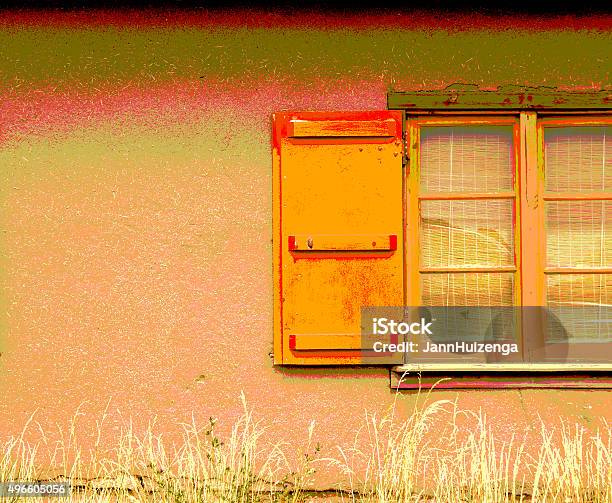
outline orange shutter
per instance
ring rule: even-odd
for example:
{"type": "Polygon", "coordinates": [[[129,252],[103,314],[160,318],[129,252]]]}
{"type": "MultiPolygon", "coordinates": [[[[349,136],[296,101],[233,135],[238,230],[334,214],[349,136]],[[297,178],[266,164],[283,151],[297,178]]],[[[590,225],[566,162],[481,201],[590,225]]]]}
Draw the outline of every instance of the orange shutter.
{"type": "MultiPolygon", "coordinates": [[[[404,302],[403,176],[402,115],[395,111],[369,112],[322,112],[278,113],[273,117],[274,280],[275,362],[286,364],[390,364],[389,354],[376,355],[369,351],[365,355],[361,335],[361,308],[367,306],[402,306],[404,302]]],[[[401,363],[402,353],[394,353],[392,360],[401,363]]]]}

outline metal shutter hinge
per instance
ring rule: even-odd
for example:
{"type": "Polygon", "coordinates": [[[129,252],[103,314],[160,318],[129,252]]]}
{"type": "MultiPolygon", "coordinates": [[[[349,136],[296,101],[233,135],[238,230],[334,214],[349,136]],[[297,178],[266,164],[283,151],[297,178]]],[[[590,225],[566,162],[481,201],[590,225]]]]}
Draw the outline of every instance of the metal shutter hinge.
{"type": "Polygon", "coordinates": [[[403,154],[402,158],[402,162],[403,166],[409,166],[409,159],[410,161],[409,155],[408,140],[408,136],[407,131],[403,131],[402,136],[403,154]]]}

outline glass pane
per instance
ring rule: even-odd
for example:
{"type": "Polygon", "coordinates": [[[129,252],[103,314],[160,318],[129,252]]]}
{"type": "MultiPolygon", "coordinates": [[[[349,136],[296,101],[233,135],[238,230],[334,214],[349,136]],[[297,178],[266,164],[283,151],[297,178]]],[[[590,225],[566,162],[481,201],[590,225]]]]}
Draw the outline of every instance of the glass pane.
{"type": "Polygon", "coordinates": [[[612,274],[549,274],[547,277],[547,299],[549,307],[559,306],[578,305],[599,306],[612,305],[612,274]]]}
{"type": "Polygon", "coordinates": [[[511,126],[461,126],[459,127],[422,127],[421,132],[420,164],[421,168],[421,191],[426,192],[496,192],[513,190],[514,161],[513,156],[513,130],[511,126]]]}
{"type": "Polygon", "coordinates": [[[546,203],[547,253],[547,265],[553,267],[612,267],[612,201],[551,201],[546,203]]]}
{"type": "Polygon", "coordinates": [[[429,333],[418,334],[410,338],[418,345],[419,352],[409,354],[409,362],[414,363],[452,362],[459,363],[500,363],[521,362],[522,356],[518,336],[518,329],[521,311],[509,306],[481,307],[459,306],[454,307],[444,306],[442,307],[422,307],[419,311],[419,316],[431,323],[429,333]]]}
{"type": "Polygon", "coordinates": [[[549,310],[553,314],[548,322],[547,340],[558,342],[566,341],[575,342],[612,342],[612,274],[553,274],[547,276],[547,293],[549,310]]]}
{"type": "Polygon", "coordinates": [[[514,288],[513,273],[423,273],[421,277],[422,289],[422,306],[513,306],[514,288]]]}
{"type": "Polygon", "coordinates": [[[421,262],[423,267],[453,267],[482,266],[489,267],[514,265],[513,242],[513,200],[423,200],[421,204],[421,262]]]}
{"type": "Polygon", "coordinates": [[[546,128],[544,133],[545,149],[546,190],[553,192],[579,192],[612,191],[612,127],[608,126],[600,127],[584,127],[546,128]]]}

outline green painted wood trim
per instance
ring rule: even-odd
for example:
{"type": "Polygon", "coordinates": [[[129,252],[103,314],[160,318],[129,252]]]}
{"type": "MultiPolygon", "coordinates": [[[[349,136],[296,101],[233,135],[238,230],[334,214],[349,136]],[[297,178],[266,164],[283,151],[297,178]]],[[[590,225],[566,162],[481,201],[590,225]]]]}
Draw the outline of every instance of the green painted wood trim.
{"type": "Polygon", "coordinates": [[[536,87],[504,86],[492,91],[479,89],[477,85],[454,84],[443,90],[402,92],[398,91],[388,91],[387,96],[387,105],[388,109],[412,111],[491,110],[548,110],[552,111],[583,110],[600,110],[607,111],[612,110],[612,89],[598,91],[574,92],[561,91],[552,87],[536,87]]]}

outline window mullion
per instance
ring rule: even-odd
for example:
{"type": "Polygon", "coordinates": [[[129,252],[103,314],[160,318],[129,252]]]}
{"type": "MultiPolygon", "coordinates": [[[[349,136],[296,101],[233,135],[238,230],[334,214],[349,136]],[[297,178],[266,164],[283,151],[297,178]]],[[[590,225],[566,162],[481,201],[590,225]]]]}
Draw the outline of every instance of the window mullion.
{"type": "Polygon", "coordinates": [[[521,306],[545,306],[544,271],[544,238],[543,193],[544,184],[543,175],[543,157],[541,135],[538,131],[537,124],[537,117],[535,112],[522,112],[520,116],[520,161],[519,169],[521,240],[521,264],[520,268],[522,273],[521,290],[521,306]]]}
{"type": "Polygon", "coordinates": [[[544,327],[545,321],[541,316],[542,310],[529,308],[533,306],[545,306],[545,278],[544,273],[545,255],[543,194],[544,190],[543,165],[543,144],[541,132],[538,128],[536,112],[521,112],[519,126],[520,142],[519,168],[520,206],[520,224],[521,242],[520,251],[521,299],[522,313],[521,324],[523,361],[531,362],[537,349],[544,346],[544,327]]]}

